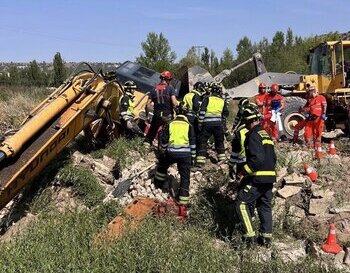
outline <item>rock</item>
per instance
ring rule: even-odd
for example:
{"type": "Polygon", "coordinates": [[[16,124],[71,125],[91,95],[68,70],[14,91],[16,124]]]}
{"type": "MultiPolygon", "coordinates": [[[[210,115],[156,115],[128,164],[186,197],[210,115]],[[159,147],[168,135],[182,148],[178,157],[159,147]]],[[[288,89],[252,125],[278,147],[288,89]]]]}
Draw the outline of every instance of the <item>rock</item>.
{"type": "Polygon", "coordinates": [[[292,242],[275,242],[274,244],[276,249],[282,258],[285,262],[296,262],[305,257],[306,257],[305,245],[304,242],[300,241],[294,242],[290,241],[292,242]]]}
{"type": "Polygon", "coordinates": [[[343,251],[339,252],[339,253],[335,255],[334,260],[336,263],[343,264],[345,259],[345,251],[343,251]]]}
{"type": "Polygon", "coordinates": [[[279,182],[286,176],[288,175],[288,172],[286,167],[284,167],[280,169],[277,171],[277,177],[276,181],[279,182]]]}
{"type": "Polygon", "coordinates": [[[285,177],[284,176],[284,181],[286,185],[303,185],[305,182],[306,181],[305,177],[301,176],[297,175],[299,174],[294,173],[290,175],[289,175],[285,177]]]}
{"type": "Polygon", "coordinates": [[[344,261],[344,264],[350,265],[350,248],[348,247],[346,247],[345,250],[345,255],[343,263],[344,261]]]}
{"type": "Polygon", "coordinates": [[[328,207],[329,209],[330,204],[329,200],[328,200],[324,198],[320,199],[311,199],[310,202],[309,210],[309,214],[314,215],[323,215],[328,212],[328,207]]]}
{"type": "Polygon", "coordinates": [[[305,213],[304,209],[301,208],[296,206],[290,206],[289,211],[290,215],[296,218],[301,219],[305,217],[305,213]]]}
{"type": "Polygon", "coordinates": [[[320,189],[316,190],[313,190],[312,193],[312,197],[315,198],[322,198],[333,199],[335,193],[332,191],[328,189],[320,189]]]}
{"type": "Polygon", "coordinates": [[[277,191],[278,195],[285,199],[289,197],[293,196],[300,192],[301,188],[302,187],[292,186],[286,186],[281,189],[277,191]]]}
{"type": "Polygon", "coordinates": [[[322,137],[332,139],[336,138],[342,135],[344,135],[344,132],[340,129],[336,129],[333,131],[327,132],[323,132],[322,135],[322,137]]]}
{"type": "Polygon", "coordinates": [[[333,207],[329,209],[329,212],[332,213],[337,214],[343,212],[350,212],[350,204],[347,204],[341,207],[333,207]]]}

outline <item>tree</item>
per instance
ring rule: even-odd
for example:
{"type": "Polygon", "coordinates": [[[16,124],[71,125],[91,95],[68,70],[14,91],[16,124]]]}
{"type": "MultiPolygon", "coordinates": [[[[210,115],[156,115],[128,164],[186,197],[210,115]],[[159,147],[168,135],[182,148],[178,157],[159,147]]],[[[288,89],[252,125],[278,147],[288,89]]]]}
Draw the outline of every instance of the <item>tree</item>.
{"type": "Polygon", "coordinates": [[[158,34],[151,32],[147,36],[146,41],[141,43],[141,46],[143,51],[137,59],[135,60],[139,63],[147,67],[155,70],[160,72],[164,70],[170,70],[176,58],[176,55],[174,51],[172,51],[168,41],[162,33],[158,34]]]}
{"type": "Polygon", "coordinates": [[[201,56],[201,61],[203,65],[204,65],[206,69],[209,69],[210,57],[209,49],[206,47],[205,46],[204,51],[201,56]]]}
{"type": "Polygon", "coordinates": [[[200,62],[199,57],[196,52],[196,48],[195,47],[191,47],[188,51],[185,57],[180,60],[180,64],[183,66],[192,67],[190,66],[198,65],[200,62]]]}
{"type": "Polygon", "coordinates": [[[56,87],[62,84],[66,78],[66,70],[60,53],[58,52],[54,55],[53,64],[53,69],[54,67],[53,76],[53,86],[57,86],[56,87]]]}
{"type": "Polygon", "coordinates": [[[43,81],[43,79],[41,71],[35,59],[33,61],[29,63],[29,67],[26,70],[26,78],[28,82],[29,85],[40,86],[42,85],[43,81]]]}

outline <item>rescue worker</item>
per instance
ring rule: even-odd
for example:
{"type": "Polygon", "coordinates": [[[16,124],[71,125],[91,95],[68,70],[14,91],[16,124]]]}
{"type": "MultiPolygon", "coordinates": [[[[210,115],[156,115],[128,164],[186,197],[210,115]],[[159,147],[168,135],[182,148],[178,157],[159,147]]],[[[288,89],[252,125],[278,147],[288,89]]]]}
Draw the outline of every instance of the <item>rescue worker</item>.
{"type": "Polygon", "coordinates": [[[200,110],[198,119],[200,132],[199,139],[196,162],[199,167],[205,164],[207,149],[207,143],[210,137],[214,135],[215,146],[217,154],[218,161],[222,161],[226,159],[224,143],[224,120],[228,117],[229,113],[227,105],[224,100],[221,96],[222,88],[220,85],[213,83],[210,89],[211,94],[203,99],[200,110]]]}
{"type": "Polygon", "coordinates": [[[266,95],[265,102],[265,110],[264,114],[263,127],[272,138],[275,142],[279,140],[279,131],[278,127],[282,125],[278,124],[281,121],[279,117],[284,109],[285,105],[284,97],[282,95],[278,94],[279,88],[280,87],[276,84],[272,84],[270,92],[266,95]]]}
{"type": "MultiPolygon", "coordinates": [[[[299,109],[299,113],[304,116],[305,119],[300,120],[294,127],[293,142],[294,143],[298,143],[299,139],[299,134],[301,130],[305,128],[307,121],[307,120],[309,117],[309,110],[310,112],[309,101],[310,99],[307,92],[306,95],[306,101],[307,101],[305,105],[299,109]]],[[[312,134],[311,136],[307,135],[310,133],[308,131],[304,130],[304,135],[305,143],[308,139],[312,138],[312,134]]],[[[308,90],[308,86],[306,90],[306,91],[308,90]]]]}
{"type": "MultiPolygon", "coordinates": [[[[240,126],[236,129],[234,133],[234,137],[232,141],[232,152],[228,163],[229,167],[229,177],[234,180],[237,179],[236,175],[242,172],[242,168],[246,161],[246,155],[245,151],[244,144],[248,130],[246,126],[247,119],[250,115],[254,115],[259,111],[256,105],[250,104],[245,107],[242,114],[243,116],[242,118],[243,120],[240,126]],[[244,117],[243,112],[245,115],[244,117]]],[[[259,113],[259,117],[261,116],[259,113]]]]}
{"type": "Polygon", "coordinates": [[[264,114],[265,102],[266,94],[267,96],[266,89],[266,84],[262,82],[261,82],[258,87],[258,94],[254,97],[256,105],[258,106],[259,110],[259,111],[262,115],[264,114]]]}
{"type": "Polygon", "coordinates": [[[192,90],[184,96],[183,100],[184,104],[184,107],[187,108],[187,113],[186,115],[190,123],[196,128],[197,124],[197,115],[199,111],[202,95],[206,93],[205,87],[203,83],[199,81],[195,83],[192,90]]]}
{"type": "Polygon", "coordinates": [[[171,119],[173,115],[173,111],[178,103],[176,98],[175,89],[169,84],[172,79],[172,74],[168,71],[163,71],[160,75],[161,82],[151,91],[146,107],[146,114],[148,117],[148,112],[151,107],[152,102],[154,107],[153,115],[150,127],[145,139],[144,144],[147,147],[151,147],[160,127],[164,125],[171,119]]]}
{"type": "Polygon", "coordinates": [[[160,156],[154,181],[155,186],[161,188],[163,187],[167,177],[167,171],[170,165],[177,163],[177,167],[180,174],[180,187],[175,197],[180,204],[187,205],[189,198],[190,172],[191,161],[195,159],[196,151],[195,136],[193,127],[185,115],[186,113],[182,103],[181,102],[176,111],[176,118],[174,119],[162,130],[160,138],[160,156]]]}
{"type": "Polygon", "coordinates": [[[274,149],[274,143],[270,137],[260,124],[260,115],[257,110],[254,114],[246,112],[246,126],[249,131],[246,135],[244,146],[246,154],[246,161],[241,173],[237,176],[241,177],[235,206],[237,214],[242,224],[243,234],[243,239],[249,246],[257,242],[263,246],[270,247],[272,238],[272,201],[273,195],[272,191],[276,178],[276,173],[275,169],[276,161],[276,155],[274,149]],[[253,227],[252,218],[256,206],[260,222],[259,235],[258,239],[253,227]]]}
{"type": "Polygon", "coordinates": [[[305,137],[306,145],[311,148],[313,142],[313,148],[318,148],[321,144],[321,139],[324,126],[324,122],[327,118],[326,114],[327,108],[327,103],[325,97],[321,95],[318,95],[316,90],[314,86],[310,86],[308,90],[309,102],[309,113],[306,119],[307,121],[305,127],[305,137]]]}
{"type": "Polygon", "coordinates": [[[144,136],[144,135],[142,131],[136,123],[134,119],[134,93],[137,88],[135,82],[130,80],[125,82],[123,87],[125,94],[120,98],[119,102],[120,106],[120,120],[125,132],[125,136],[128,138],[131,138],[136,135],[144,136]]]}
{"type": "Polygon", "coordinates": [[[248,98],[241,98],[238,103],[238,111],[234,120],[232,130],[234,132],[236,131],[238,127],[240,127],[243,120],[243,117],[244,107],[250,104],[248,98]]]}

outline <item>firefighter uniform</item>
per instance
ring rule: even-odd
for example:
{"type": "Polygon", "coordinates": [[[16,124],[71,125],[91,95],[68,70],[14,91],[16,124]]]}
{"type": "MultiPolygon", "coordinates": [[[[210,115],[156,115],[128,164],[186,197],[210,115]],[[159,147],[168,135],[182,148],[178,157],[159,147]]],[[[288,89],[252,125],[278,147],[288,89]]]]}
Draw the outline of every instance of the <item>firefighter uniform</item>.
{"type": "Polygon", "coordinates": [[[325,97],[321,95],[317,95],[310,98],[309,103],[309,113],[305,127],[305,140],[308,147],[312,147],[312,142],[314,142],[314,149],[321,145],[321,139],[324,126],[324,121],[326,118],[326,111],[327,103],[325,97]]]}
{"type": "Polygon", "coordinates": [[[238,127],[234,133],[234,137],[232,141],[232,150],[230,158],[228,163],[230,172],[230,176],[233,180],[233,173],[234,171],[233,169],[236,165],[236,169],[235,173],[240,173],[246,161],[246,156],[245,152],[244,143],[246,136],[246,134],[248,131],[245,124],[243,124],[239,127],[238,127]]]}
{"type": "Polygon", "coordinates": [[[199,123],[200,131],[198,147],[196,160],[197,164],[201,165],[205,164],[207,148],[207,143],[210,137],[214,136],[215,145],[216,151],[218,155],[218,160],[221,161],[226,159],[224,143],[224,120],[228,117],[229,113],[227,105],[224,100],[220,95],[221,91],[221,86],[212,86],[212,95],[204,98],[202,102],[199,114],[199,123]]]}
{"type": "Polygon", "coordinates": [[[165,82],[161,82],[160,84],[155,87],[155,89],[150,92],[150,99],[154,104],[154,110],[150,128],[146,136],[145,140],[145,144],[148,144],[148,146],[151,146],[153,141],[157,135],[159,128],[167,123],[172,118],[173,112],[173,106],[171,101],[171,97],[175,95],[175,89],[170,85],[165,82]]]}
{"type": "Polygon", "coordinates": [[[255,239],[256,233],[253,227],[252,220],[252,212],[251,207],[257,206],[259,221],[260,219],[259,239],[269,242],[271,242],[272,234],[272,193],[273,185],[276,180],[276,173],[275,169],[276,159],[273,142],[265,130],[263,130],[260,124],[252,128],[246,135],[245,145],[246,157],[246,163],[243,167],[242,175],[244,176],[239,189],[236,201],[236,210],[242,224],[245,239],[255,239]]]}
{"type": "Polygon", "coordinates": [[[127,81],[124,85],[125,94],[121,97],[119,101],[120,109],[120,121],[123,127],[125,132],[125,136],[130,138],[136,135],[140,135],[143,136],[143,132],[135,122],[134,119],[134,95],[133,93],[135,89],[136,91],[136,84],[132,81],[127,81]]]}
{"type": "Polygon", "coordinates": [[[278,126],[277,122],[275,122],[271,121],[272,115],[272,111],[275,111],[280,112],[283,110],[284,106],[284,97],[279,94],[275,93],[276,94],[270,93],[265,97],[265,109],[263,125],[264,130],[271,136],[273,140],[277,140],[279,139],[278,126]]]}
{"type": "MultiPolygon", "coordinates": [[[[310,115],[309,116],[310,109],[309,104],[309,100],[307,96],[307,101],[305,105],[303,107],[299,109],[299,113],[303,115],[306,118],[301,120],[294,126],[294,130],[293,141],[295,143],[297,143],[299,139],[299,132],[303,129],[305,128],[307,121],[308,120],[310,115]]],[[[304,138],[306,143],[308,140],[308,139],[312,138],[312,133],[310,136],[310,132],[308,130],[304,130],[304,138]]]]}
{"type": "Polygon", "coordinates": [[[186,115],[187,117],[189,122],[193,125],[195,125],[197,120],[197,114],[199,110],[201,98],[201,93],[196,90],[192,90],[192,91],[186,94],[183,99],[184,105],[184,106],[187,110],[187,114],[186,115]]]}
{"type": "Polygon", "coordinates": [[[155,185],[162,188],[167,177],[167,171],[170,165],[177,163],[177,167],[181,177],[180,186],[177,198],[180,204],[186,205],[189,200],[190,170],[191,166],[191,161],[195,158],[196,150],[194,129],[184,114],[180,114],[167,125],[165,127],[162,131],[160,139],[161,143],[160,148],[163,152],[161,153],[154,181],[155,185]]]}
{"type": "Polygon", "coordinates": [[[246,126],[246,122],[250,119],[255,117],[257,118],[261,116],[258,111],[258,107],[254,104],[250,104],[245,106],[242,114],[242,123],[234,132],[234,137],[232,141],[232,152],[228,163],[230,172],[230,177],[234,180],[233,173],[235,165],[236,167],[236,174],[241,173],[243,167],[246,161],[246,156],[244,144],[248,130],[246,126]]]}

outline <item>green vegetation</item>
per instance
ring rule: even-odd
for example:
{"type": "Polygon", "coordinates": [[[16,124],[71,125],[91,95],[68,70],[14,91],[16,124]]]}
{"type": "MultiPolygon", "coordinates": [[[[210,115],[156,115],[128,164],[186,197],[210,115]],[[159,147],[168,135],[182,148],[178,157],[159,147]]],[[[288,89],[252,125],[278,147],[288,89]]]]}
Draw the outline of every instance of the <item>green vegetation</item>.
{"type": "Polygon", "coordinates": [[[102,202],[105,195],[103,188],[99,183],[96,178],[93,174],[91,170],[85,169],[80,167],[76,167],[69,165],[67,165],[58,172],[57,178],[61,184],[68,186],[72,186],[79,198],[83,200],[84,204],[89,207],[92,207],[102,202]]]}
{"type": "Polygon", "coordinates": [[[92,156],[96,158],[101,158],[105,155],[116,160],[120,170],[126,166],[139,159],[140,156],[145,157],[147,153],[146,149],[143,144],[143,138],[136,138],[129,140],[123,138],[119,138],[112,141],[106,148],[97,150],[92,153],[92,156]],[[134,152],[130,154],[130,151],[134,151],[134,152]]]}

